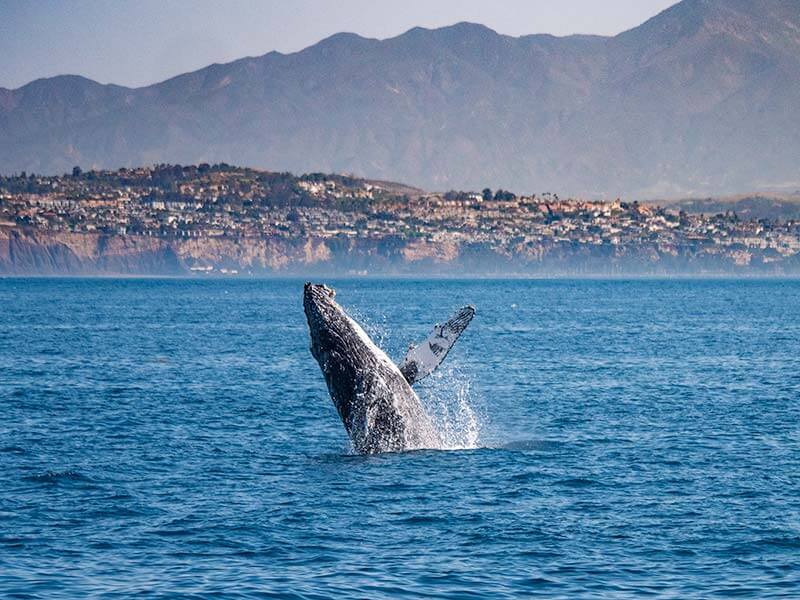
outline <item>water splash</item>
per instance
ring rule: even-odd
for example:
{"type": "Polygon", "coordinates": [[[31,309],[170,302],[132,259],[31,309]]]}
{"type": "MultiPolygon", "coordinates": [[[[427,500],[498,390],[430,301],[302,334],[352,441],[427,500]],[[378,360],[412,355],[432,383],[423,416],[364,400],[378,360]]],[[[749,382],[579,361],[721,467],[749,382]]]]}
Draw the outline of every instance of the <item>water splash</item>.
{"type": "MultiPolygon", "coordinates": [[[[451,362],[441,366],[437,371],[413,386],[420,398],[426,411],[431,418],[442,442],[441,450],[459,450],[479,448],[482,424],[485,420],[482,414],[474,406],[470,376],[461,371],[457,363],[451,362]]],[[[394,346],[390,327],[384,314],[379,321],[372,315],[367,315],[352,307],[347,307],[347,311],[360,325],[377,346],[392,354],[396,354],[394,346]]]]}
{"type": "Polygon", "coordinates": [[[386,315],[381,315],[381,321],[376,321],[373,315],[365,314],[355,307],[346,306],[345,311],[355,322],[359,324],[375,344],[389,354],[392,348],[387,348],[386,344],[391,330],[387,321],[386,315]]]}
{"type": "Polygon", "coordinates": [[[472,403],[471,379],[454,364],[440,369],[421,382],[417,391],[442,440],[442,449],[446,450],[479,449],[482,418],[472,403]]]}

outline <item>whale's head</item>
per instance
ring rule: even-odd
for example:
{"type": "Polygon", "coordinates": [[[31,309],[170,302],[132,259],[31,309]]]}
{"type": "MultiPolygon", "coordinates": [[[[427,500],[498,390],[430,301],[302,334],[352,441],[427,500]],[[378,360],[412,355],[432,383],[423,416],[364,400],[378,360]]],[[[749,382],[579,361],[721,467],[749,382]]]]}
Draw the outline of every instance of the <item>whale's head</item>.
{"type": "Polygon", "coordinates": [[[381,351],[371,346],[371,342],[358,324],[350,318],[334,299],[335,291],[325,285],[306,283],[304,289],[304,308],[308,323],[311,341],[310,350],[322,370],[332,398],[348,432],[352,438],[354,429],[360,427],[353,424],[359,411],[357,404],[361,387],[365,373],[373,371],[367,367],[381,351]]]}
{"type": "Polygon", "coordinates": [[[351,333],[351,321],[334,299],[336,291],[323,284],[306,283],[304,287],[304,310],[307,318],[311,340],[311,353],[319,361],[325,356],[336,349],[343,339],[351,333]]]}
{"type": "Polygon", "coordinates": [[[371,339],[356,321],[349,317],[334,299],[336,293],[326,285],[306,283],[304,287],[304,309],[308,323],[311,342],[310,350],[322,370],[331,397],[355,448],[361,453],[438,447],[438,437],[418,398],[399,369],[371,339]]]}

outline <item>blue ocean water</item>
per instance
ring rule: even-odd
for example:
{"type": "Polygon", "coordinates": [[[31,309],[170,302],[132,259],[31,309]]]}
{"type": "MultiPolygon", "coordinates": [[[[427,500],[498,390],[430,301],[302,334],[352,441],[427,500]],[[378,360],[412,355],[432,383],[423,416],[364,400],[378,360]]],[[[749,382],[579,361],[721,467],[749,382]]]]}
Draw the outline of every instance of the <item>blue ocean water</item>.
{"type": "Polygon", "coordinates": [[[219,597],[370,598],[635,597],[799,597],[800,582],[800,281],[335,281],[338,297],[394,358],[457,307],[474,303],[479,313],[438,373],[418,388],[453,449],[364,457],[353,455],[308,345],[300,281],[0,279],[0,597],[36,598],[219,597]]]}

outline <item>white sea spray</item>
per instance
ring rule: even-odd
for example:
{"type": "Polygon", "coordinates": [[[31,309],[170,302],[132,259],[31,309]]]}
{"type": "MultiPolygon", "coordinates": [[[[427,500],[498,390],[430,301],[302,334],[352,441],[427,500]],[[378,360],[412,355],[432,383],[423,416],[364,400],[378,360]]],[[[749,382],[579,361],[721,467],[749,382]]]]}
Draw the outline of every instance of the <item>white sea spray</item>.
{"type": "MultiPolygon", "coordinates": [[[[470,376],[462,371],[455,360],[446,359],[445,363],[436,371],[412,387],[420,399],[438,434],[440,442],[439,449],[446,450],[474,449],[480,447],[480,436],[483,419],[480,413],[474,408],[470,376]]],[[[347,312],[356,332],[381,360],[392,362],[383,349],[391,341],[391,330],[384,317],[383,322],[378,322],[357,310],[348,308],[347,312]]]]}
{"type": "Polygon", "coordinates": [[[474,406],[471,381],[470,377],[461,371],[457,364],[442,367],[415,387],[442,440],[442,449],[450,450],[473,449],[480,447],[480,438],[482,419],[479,412],[474,406]]]}

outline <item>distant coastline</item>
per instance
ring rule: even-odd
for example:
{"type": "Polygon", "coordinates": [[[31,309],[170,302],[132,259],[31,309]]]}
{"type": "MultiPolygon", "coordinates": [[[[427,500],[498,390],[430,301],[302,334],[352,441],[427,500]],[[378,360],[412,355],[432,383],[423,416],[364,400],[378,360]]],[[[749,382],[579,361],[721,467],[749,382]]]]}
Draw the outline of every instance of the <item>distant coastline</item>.
{"type": "Polygon", "coordinates": [[[520,195],[504,190],[456,191],[432,194],[407,185],[319,173],[298,176],[229,166],[204,164],[193,166],[166,165],[109,171],[75,171],[63,176],[18,175],[0,178],[0,275],[287,276],[293,275],[482,277],[775,276],[800,275],[800,204],[795,199],[755,197],[685,201],[665,207],[630,201],[603,202],[561,198],[555,193],[520,195]]]}

